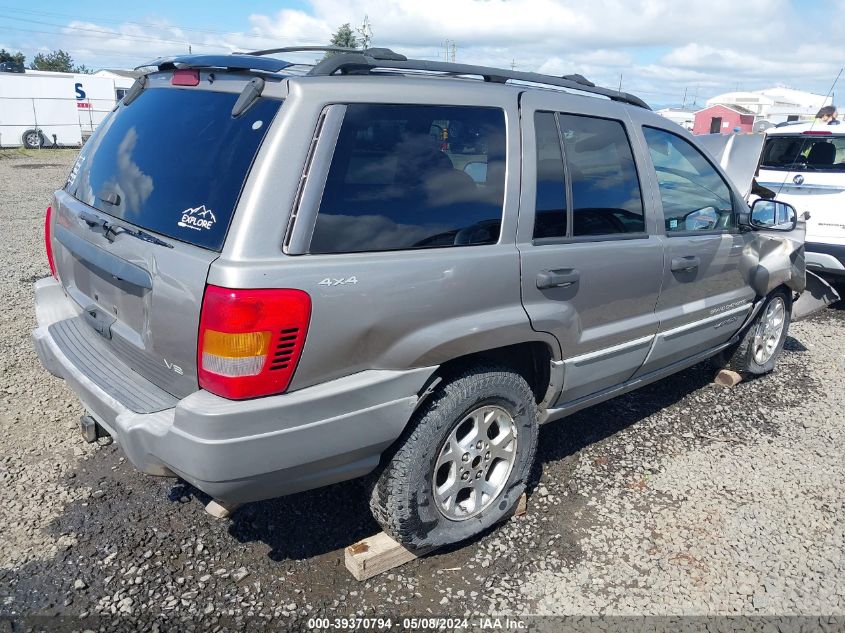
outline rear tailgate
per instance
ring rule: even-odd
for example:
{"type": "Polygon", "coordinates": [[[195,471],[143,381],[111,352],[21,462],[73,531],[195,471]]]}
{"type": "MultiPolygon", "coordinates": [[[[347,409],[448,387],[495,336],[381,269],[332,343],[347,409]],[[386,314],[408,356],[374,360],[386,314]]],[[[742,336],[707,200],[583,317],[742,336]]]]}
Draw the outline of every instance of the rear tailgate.
{"type": "Polygon", "coordinates": [[[102,124],[83,149],[63,189],[55,194],[52,218],[52,244],[58,276],[68,295],[81,308],[81,319],[104,340],[109,351],[130,368],[170,394],[181,398],[197,390],[197,333],[208,267],[218,257],[243,184],[256,152],[281,102],[263,98],[237,119],[230,115],[238,93],[209,91],[202,81],[197,88],[148,87],[129,106],[123,104],[102,124]]]}

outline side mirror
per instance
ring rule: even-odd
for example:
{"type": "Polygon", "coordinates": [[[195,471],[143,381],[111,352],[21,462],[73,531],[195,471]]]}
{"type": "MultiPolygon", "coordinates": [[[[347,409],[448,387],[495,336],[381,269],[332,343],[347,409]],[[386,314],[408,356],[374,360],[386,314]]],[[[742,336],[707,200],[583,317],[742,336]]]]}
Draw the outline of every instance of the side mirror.
{"type": "Polygon", "coordinates": [[[791,205],[787,203],[775,200],[758,199],[753,202],[751,207],[750,222],[752,228],[760,230],[791,231],[795,229],[797,225],[798,215],[796,209],[791,205]]]}

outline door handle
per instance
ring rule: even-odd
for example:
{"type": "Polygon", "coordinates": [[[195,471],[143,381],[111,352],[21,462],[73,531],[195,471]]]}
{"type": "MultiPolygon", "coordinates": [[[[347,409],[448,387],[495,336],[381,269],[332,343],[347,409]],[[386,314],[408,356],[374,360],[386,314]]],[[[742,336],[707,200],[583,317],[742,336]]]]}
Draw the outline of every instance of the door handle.
{"type": "Polygon", "coordinates": [[[572,269],[560,269],[558,270],[548,270],[540,272],[537,276],[536,281],[536,285],[538,289],[545,289],[561,287],[567,287],[572,285],[579,281],[580,275],[579,271],[572,269]]]}
{"type": "Polygon", "coordinates": [[[696,256],[689,256],[685,257],[676,257],[671,260],[671,270],[674,272],[687,272],[698,269],[700,265],[700,259],[696,256]]]}

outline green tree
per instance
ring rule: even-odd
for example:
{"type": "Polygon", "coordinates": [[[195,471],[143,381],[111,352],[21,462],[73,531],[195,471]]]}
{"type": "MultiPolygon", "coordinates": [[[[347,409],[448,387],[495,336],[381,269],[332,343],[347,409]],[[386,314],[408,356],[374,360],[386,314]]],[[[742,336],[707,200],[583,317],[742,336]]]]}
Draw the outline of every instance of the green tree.
{"type": "Polygon", "coordinates": [[[93,74],[94,71],[83,64],[77,66],[75,66],[73,70],[74,73],[85,74],[93,74]]]}
{"type": "MultiPolygon", "coordinates": [[[[359,48],[359,43],[355,33],[348,22],[340,26],[330,39],[329,45],[334,46],[353,48],[359,48]]],[[[333,55],[334,53],[327,51],[324,57],[324,59],[333,55]]]]}
{"type": "Polygon", "coordinates": [[[60,49],[47,54],[42,53],[38,53],[29,67],[34,70],[65,72],[73,72],[73,60],[70,54],[60,49]]]}
{"type": "Polygon", "coordinates": [[[0,51],[0,63],[5,62],[11,62],[16,63],[25,64],[25,55],[21,52],[13,53],[3,48],[0,51]]]}

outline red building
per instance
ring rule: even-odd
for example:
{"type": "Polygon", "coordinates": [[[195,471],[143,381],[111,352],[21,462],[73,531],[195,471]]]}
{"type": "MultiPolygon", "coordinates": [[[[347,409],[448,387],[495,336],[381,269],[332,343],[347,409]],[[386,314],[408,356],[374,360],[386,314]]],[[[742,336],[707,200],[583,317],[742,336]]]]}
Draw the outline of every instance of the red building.
{"type": "Polygon", "coordinates": [[[740,106],[713,105],[695,113],[693,131],[694,135],[715,133],[726,134],[732,133],[737,129],[743,133],[752,133],[755,115],[752,111],[740,106]]]}

